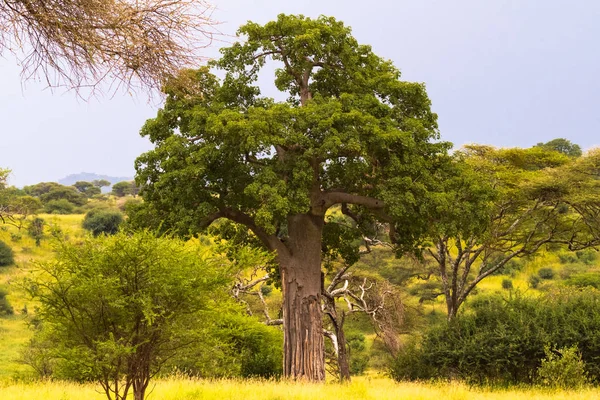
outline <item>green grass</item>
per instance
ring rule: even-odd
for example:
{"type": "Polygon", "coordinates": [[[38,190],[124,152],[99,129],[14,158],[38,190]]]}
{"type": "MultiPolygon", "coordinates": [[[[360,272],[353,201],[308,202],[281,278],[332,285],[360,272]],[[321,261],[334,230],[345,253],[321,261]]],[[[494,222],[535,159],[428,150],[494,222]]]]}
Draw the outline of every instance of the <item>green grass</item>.
{"type": "MultiPolygon", "coordinates": [[[[566,391],[531,389],[491,390],[475,389],[456,382],[435,384],[415,383],[396,383],[386,378],[369,378],[355,379],[351,384],[314,384],[282,381],[278,382],[266,381],[216,380],[212,381],[183,378],[172,378],[156,381],[151,387],[151,392],[146,398],[160,400],[207,400],[211,399],[226,400],[298,400],[313,399],[326,400],[330,399],[367,400],[418,400],[433,399],[456,400],[480,399],[493,400],[507,400],[511,399],[528,400],[538,399],[545,400],[587,400],[597,399],[600,395],[600,390],[588,389],[577,391],[566,391]]],[[[53,400],[91,400],[107,398],[100,392],[98,386],[90,384],[79,384],[54,381],[50,382],[0,384],[0,398],[15,400],[32,400],[36,399],[53,400]]]]}

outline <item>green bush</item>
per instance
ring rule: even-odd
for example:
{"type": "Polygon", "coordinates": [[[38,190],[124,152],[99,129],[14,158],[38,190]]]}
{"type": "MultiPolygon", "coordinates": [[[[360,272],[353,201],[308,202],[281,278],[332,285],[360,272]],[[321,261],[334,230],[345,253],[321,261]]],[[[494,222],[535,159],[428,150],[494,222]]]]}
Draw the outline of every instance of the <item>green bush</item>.
{"type": "Polygon", "coordinates": [[[531,275],[528,280],[528,283],[530,287],[535,289],[538,288],[539,285],[541,281],[541,279],[539,276],[535,275],[531,275]]]}
{"type": "Polygon", "coordinates": [[[538,384],[547,387],[563,389],[579,389],[588,383],[588,378],[585,369],[585,363],[583,361],[576,345],[553,350],[550,346],[546,346],[545,351],[545,358],[541,360],[541,364],[537,371],[537,380],[538,384]]]}
{"type": "Polygon", "coordinates": [[[4,289],[0,288],[0,316],[12,315],[14,314],[14,310],[10,303],[6,297],[8,293],[4,289]]]}
{"type": "Polygon", "coordinates": [[[282,332],[275,327],[267,326],[253,318],[235,313],[222,313],[215,316],[214,325],[209,328],[204,340],[184,355],[172,360],[171,368],[192,375],[206,378],[227,377],[249,377],[276,378],[282,375],[283,357],[283,341],[282,332]]]}
{"type": "Polygon", "coordinates": [[[553,269],[551,268],[541,268],[538,272],[538,276],[543,279],[548,280],[553,279],[555,274],[553,269]]]}
{"type": "Polygon", "coordinates": [[[583,273],[573,275],[566,280],[565,284],[569,286],[573,286],[582,288],[585,287],[592,287],[596,289],[600,289],[600,275],[595,272],[589,272],[583,273]]]}
{"type": "Polygon", "coordinates": [[[349,349],[349,363],[350,373],[353,375],[362,375],[365,371],[368,365],[369,360],[369,356],[366,350],[366,345],[365,336],[362,332],[356,331],[350,331],[345,334],[349,349]]]}
{"type": "Polygon", "coordinates": [[[510,290],[513,289],[513,283],[511,279],[503,279],[502,282],[502,288],[506,290],[510,290]]]}
{"type": "Polygon", "coordinates": [[[36,246],[40,246],[42,240],[44,236],[44,231],[45,221],[41,218],[37,217],[30,221],[27,228],[29,235],[35,240],[36,246]]]}
{"type": "Polygon", "coordinates": [[[12,248],[4,242],[0,240],[0,266],[5,266],[12,265],[14,262],[14,254],[12,248]]]}
{"type": "Polygon", "coordinates": [[[396,357],[392,360],[388,371],[391,377],[397,381],[411,381],[429,379],[436,375],[436,371],[434,371],[432,366],[426,362],[426,358],[422,349],[420,348],[415,340],[410,340],[401,348],[396,357]]]}
{"type": "Polygon", "coordinates": [[[44,208],[45,212],[49,214],[70,214],[74,213],[75,205],[69,201],[65,199],[58,199],[56,200],[52,200],[47,203],[44,208]]]}
{"type": "Polygon", "coordinates": [[[120,225],[123,221],[123,216],[119,211],[113,210],[106,210],[96,209],[88,212],[85,216],[82,224],[83,228],[91,232],[95,236],[102,234],[111,235],[117,233],[120,225]]]}
{"type": "Polygon", "coordinates": [[[578,346],[590,378],[595,382],[600,382],[600,292],[594,289],[563,288],[551,291],[538,298],[522,296],[518,291],[505,298],[499,295],[474,299],[468,312],[461,314],[451,322],[435,326],[426,331],[420,347],[409,348],[400,354],[392,366],[394,379],[459,378],[471,383],[491,383],[495,384],[532,383],[536,381],[538,370],[545,355],[545,347],[549,342],[558,348],[578,346]],[[415,365],[416,372],[410,372],[411,362],[415,365]]]}
{"type": "Polygon", "coordinates": [[[588,250],[584,250],[578,251],[577,250],[576,255],[579,261],[587,265],[589,265],[594,264],[598,257],[597,251],[596,251],[592,249],[586,249],[588,250]]]}
{"type": "Polygon", "coordinates": [[[563,253],[559,254],[559,258],[560,262],[564,264],[573,263],[577,262],[578,260],[577,256],[575,254],[568,252],[570,253],[563,253]]]}

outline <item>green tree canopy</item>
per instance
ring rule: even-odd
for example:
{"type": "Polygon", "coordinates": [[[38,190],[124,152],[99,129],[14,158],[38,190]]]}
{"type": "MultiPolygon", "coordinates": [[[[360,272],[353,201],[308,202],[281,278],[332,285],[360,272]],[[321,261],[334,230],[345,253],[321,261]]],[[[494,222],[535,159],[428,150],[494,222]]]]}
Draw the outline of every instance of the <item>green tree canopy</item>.
{"type": "MultiPolygon", "coordinates": [[[[373,219],[392,222],[390,234],[396,243],[410,247],[425,227],[421,212],[428,186],[435,184],[431,172],[445,161],[448,144],[438,141],[437,116],[433,113],[423,84],[403,81],[392,63],[375,55],[369,46],[359,44],[344,23],[328,17],[313,19],[302,16],[279,15],[277,20],[261,25],[249,22],[238,31],[247,39],[222,50],[222,58],[211,65],[224,71],[224,79],[219,79],[206,68],[184,71],[165,85],[167,101],[156,117],[146,122],[142,132],[156,147],[136,160],[137,182],[142,185],[145,204],[161,217],[163,229],[174,228],[186,234],[197,232],[221,217],[246,226],[269,249],[276,252],[282,276],[284,294],[285,364],[284,373],[289,376],[320,380],[324,378],[321,309],[321,252],[323,245],[335,244],[335,235],[324,234],[336,224],[325,224],[326,210],[342,204],[347,217],[355,221],[355,230],[367,232],[373,219]],[[279,101],[259,95],[258,74],[268,64],[276,64],[274,87],[289,97],[286,101],[279,101]],[[333,242],[324,244],[323,237],[332,238],[333,242]]],[[[357,257],[357,244],[343,254],[348,257],[357,257]]]]}
{"type": "Polygon", "coordinates": [[[581,147],[577,144],[575,144],[568,140],[563,138],[558,138],[552,140],[545,143],[541,142],[536,145],[536,147],[541,147],[549,150],[553,150],[561,153],[571,157],[578,157],[582,155],[581,147]]]}
{"type": "Polygon", "coordinates": [[[46,340],[52,342],[51,355],[66,373],[81,380],[94,380],[100,384],[109,399],[126,399],[128,391],[133,391],[135,400],[143,400],[149,381],[169,359],[193,343],[202,340],[203,325],[209,325],[211,312],[221,297],[226,296],[227,269],[219,268],[223,264],[207,260],[201,247],[166,238],[158,238],[147,231],[131,234],[122,233],[95,239],[88,238],[76,244],[65,241],[56,247],[56,259],[39,264],[36,273],[25,282],[29,292],[41,304],[38,313],[46,340]]]}
{"type": "Polygon", "coordinates": [[[576,159],[554,150],[538,146],[527,149],[498,149],[487,146],[470,145],[456,153],[454,162],[440,179],[440,190],[432,197],[428,235],[430,240],[422,250],[437,267],[448,310],[448,318],[452,319],[467,297],[480,281],[500,270],[515,258],[533,254],[547,244],[554,243],[576,250],[600,244],[600,181],[594,176],[598,170],[598,151],[576,159]]]}

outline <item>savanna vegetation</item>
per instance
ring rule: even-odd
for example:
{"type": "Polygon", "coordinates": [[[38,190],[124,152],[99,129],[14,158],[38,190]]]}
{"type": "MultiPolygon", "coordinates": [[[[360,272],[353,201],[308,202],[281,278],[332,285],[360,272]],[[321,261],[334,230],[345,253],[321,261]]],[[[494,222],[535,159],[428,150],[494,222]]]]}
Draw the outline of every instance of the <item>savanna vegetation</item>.
{"type": "MultiPolygon", "coordinates": [[[[179,70],[164,80],[165,105],[140,130],[155,146],[136,160],[136,180],[113,184],[111,193],[101,194],[108,181],[79,181],[70,187],[47,181],[19,189],[6,185],[7,169],[0,173],[0,394],[7,398],[47,397],[128,399],[161,398],[390,398],[597,398],[600,368],[600,153],[559,138],[527,148],[501,148],[472,144],[459,149],[442,140],[424,84],[403,81],[397,67],[354,39],[349,28],[333,18],[282,15],[265,26],[250,22],[240,28],[240,39],[204,68],[179,70]],[[263,96],[258,77],[273,67],[272,85],[288,99],[281,101],[263,96]]],[[[158,70],[139,70],[140,78],[152,83],[158,70]]]]}

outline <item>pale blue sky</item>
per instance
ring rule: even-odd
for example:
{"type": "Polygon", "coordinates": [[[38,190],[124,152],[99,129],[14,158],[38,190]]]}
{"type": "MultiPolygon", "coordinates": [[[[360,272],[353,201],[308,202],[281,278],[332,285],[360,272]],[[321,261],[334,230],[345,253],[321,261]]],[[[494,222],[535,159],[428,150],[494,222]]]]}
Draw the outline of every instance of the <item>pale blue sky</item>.
{"type": "MultiPolygon", "coordinates": [[[[309,16],[332,15],[350,25],[359,42],[372,45],[376,53],[394,61],[406,80],[425,82],[439,120],[442,137],[458,146],[471,142],[507,146],[527,146],[564,136],[585,148],[600,144],[600,54],[598,42],[600,38],[600,2],[591,0],[560,1],[556,0],[455,0],[374,0],[369,2],[352,0],[289,1],[285,0],[219,0],[214,16],[223,23],[219,30],[232,35],[239,25],[248,20],[267,22],[280,13],[301,13],[309,16]]],[[[72,93],[48,92],[41,83],[28,82],[22,87],[18,66],[8,53],[0,62],[0,117],[1,121],[0,166],[12,169],[11,183],[18,186],[57,179],[69,174],[85,171],[119,176],[132,175],[134,158],[151,146],[137,134],[143,122],[154,115],[159,105],[125,94],[83,102],[72,93]]],[[[205,54],[212,57],[217,54],[216,45],[205,54]]]]}

